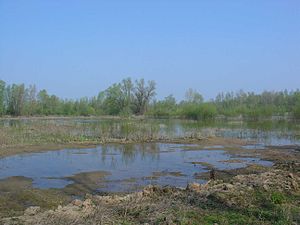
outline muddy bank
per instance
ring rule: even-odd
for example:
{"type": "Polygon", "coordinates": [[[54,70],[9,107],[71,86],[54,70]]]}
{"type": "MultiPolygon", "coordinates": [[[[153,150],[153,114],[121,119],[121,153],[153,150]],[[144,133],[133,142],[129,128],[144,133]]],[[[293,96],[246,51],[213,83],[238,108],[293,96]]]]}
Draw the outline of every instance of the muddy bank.
{"type": "Polygon", "coordinates": [[[201,137],[195,138],[191,138],[176,138],[172,139],[166,138],[152,139],[142,140],[144,141],[121,139],[108,139],[104,141],[90,141],[70,143],[60,144],[50,144],[28,145],[0,146],[0,158],[1,158],[18,154],[35,153],[35,152],[52,151],[70,148],[77,148],[81,149],[88,148],[93,148],[98,145],[109,144],[124,144],[147,143],[155,143],[159,142],[162,143],[195,144],[199,144],[204,146],[207,145],[209,146],[222,145],[229,147],[238,147],[242,145],[252,144],[253,142],[243,140],[235,138],[208,137],[201,137]]]}
{"type": "Polygon", "coordinates": [[[27,207],[33,206],[37,205],[43,209],[47,209],[54,208],[61,204],[66,204],[72,200],[71,196],[64,194],[62,191],[53,189],[44,190],[32,188],[32,180],[28,178],[22,177],[10,177],[6,179],[0,180],[0,218],[10,216],[14,216],[22,214],[27,207]]]}
{"type": "MultiPolygon", "coordinates": [[[[299,173],[294,173],[288,170],[272,168],[270,170],[259,174],[239,175],[233,177],[227,182],[220,180],[212,180],[203,185],[195,183],[188,185],[186,189],[180,189],[169,187],[161,187],[151,186],[147,187],[142,191],[126,195],[111,195],[107,196],[91,195],[87,195],[85,199],[79,200],[73,200],[70,204],[45,211],[39,207],[30,207],[26,209],[25,213],[21,216],[2,219],[3,224],[88,224],[211,224],[215,223],[220,224],[299,224],[300,220],[300,209],[299,205],[300,195],[299,189],[300,185],[299,173]]],[[[298,167],[299,164],[292,165],[282,164],[282,168],[298,167]]]]}

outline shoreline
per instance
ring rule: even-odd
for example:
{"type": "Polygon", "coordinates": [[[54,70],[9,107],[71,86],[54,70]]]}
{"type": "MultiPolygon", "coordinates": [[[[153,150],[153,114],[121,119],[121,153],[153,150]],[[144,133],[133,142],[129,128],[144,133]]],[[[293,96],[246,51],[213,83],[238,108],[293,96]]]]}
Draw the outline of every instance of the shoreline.
{"type": "Polygon", "coordinates": [[[192,144],[197,144],[201,145],[204,144],[212,146],[215,145],[225,145],[228,147],[235,147],[243,145],[253,144],[255,142],[234,138],[210,137],[202,137],[200,138],[175,138],[171,139],[167,138],[163,138],[144,140],[137,140],[115,139],[109,139],[105,141],[88,141],[84,142],[62,143],[55,143],[31,145],[28,144],[7,146],[0,146],[0,158],[21,154],[42,152],[47,151],[53,151],[71,148],[78,148],[82,149],[87,148],[93,148],[100,145],[117,144],[129,144],[152,143],[157,143],[192,144]]]}
{"type": "Polygon", "coordinates": [[[300,207],[296,205],[300,195],[299,187],[300,187],[299,167],[300,162],[292,164],[279,164],[260,173],[252,173],[233,176],[226,180],[217,179],[215,180],[210,180],[204,184],[192,183],[188,184],[186,188],[162,187],[149,185],[140,191],[127,194],[122,194],[94,195],[88,194],[82,199],[76,199],[66,204],[59,205],[50,209],[41,208],[40,206],[33,206],[29,207],[19,216],[0,218],[0,222],[6,225],[26,224],[96,224],[100,223],[111,224],[115,223],[138,224],[186,224],[184,222],[188,222],[187,224],[210,224],[214,223],[223,224],[272,224],[275,222],[290,224],[299,222],[299,217],[300,207]],[[284,212],[278,212],[279,209],[284,212]]]}

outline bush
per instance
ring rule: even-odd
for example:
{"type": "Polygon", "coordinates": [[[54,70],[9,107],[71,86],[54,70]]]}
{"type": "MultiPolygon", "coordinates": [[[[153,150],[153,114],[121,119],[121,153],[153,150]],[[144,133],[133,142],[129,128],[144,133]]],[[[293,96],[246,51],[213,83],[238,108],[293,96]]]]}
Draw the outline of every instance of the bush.
{"type": "Polygon", "coordinates": [[[210,103],[194,104],[190,103],[188,104],[184,104],[182,107],[181,112],[181,116],[187,119],[200,120],[206,120],[213,119],[216,117],[217,113],[216,107],[212,104],[210,103]]]}
{"type": "Polygon", "coordinates": [[[293,114],[296,119],[300,119],[300,103],[298,103],[293,109],[293,114]]]}

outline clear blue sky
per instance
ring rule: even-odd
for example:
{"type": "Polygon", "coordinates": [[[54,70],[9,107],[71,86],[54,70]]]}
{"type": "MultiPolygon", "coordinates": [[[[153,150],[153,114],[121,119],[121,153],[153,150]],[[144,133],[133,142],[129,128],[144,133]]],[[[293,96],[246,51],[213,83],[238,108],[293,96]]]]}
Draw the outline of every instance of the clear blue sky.
{"type": "Polygon", "coordinates": [[[171,94],[178,98],[182,98],[187,88],[194,88],[203,94],[207,100],[222,91],[235,91],[241,89],[258,92],[265,90],[295,89],[300,87],[300,1],[296,0],[202,0],[135,0],[93,0],[35,0],[0,0],[0,78],[10,83],[36,84],[39,89],[45,88],[52,94],[65,98],[77,98],[81,96],[93,96],[113,83],[126,77],[152,79],[156,81],[158,98],[171,94]]]}

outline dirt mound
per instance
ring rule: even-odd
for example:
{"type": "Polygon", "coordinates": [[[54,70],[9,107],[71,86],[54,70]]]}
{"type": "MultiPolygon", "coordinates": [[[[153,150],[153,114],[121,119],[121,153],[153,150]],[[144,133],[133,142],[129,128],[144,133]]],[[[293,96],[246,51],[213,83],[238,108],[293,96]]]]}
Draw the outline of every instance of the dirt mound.
{"type": "MultiPolygon", "coordinates": [[[[257,202],[256,194],[259,192],[267,194],[276,192],[299,196],[299,188],[300,183],[299,174],[277,169],[260,174],[242,175],[235,176],[228,184],[220,180],[213,180],[201,185],[196,183],[189,184],[186,189],[167,187],[148,186],[142,191],[126,195],[95,196],[87,195],[84,201],[78,199],[65,206],[60,206],[54,210],[50,210],[42,212],[39,207],[31,207],[26,210],[23,216],[3,219],[2,224],[10,225],[15,224],[46,224],[117,224],[121,223],[134,224],[176,224],[180,222],[182,218],[178,218],[182,212],[195,212],[194,217],[198,220],[202,218],[207,218],[206,210],[201,206],[210,207],[213,202],[214,211],[221,205],[223,206],[219,209],[242,209],[259,207],[261,203],[261,199],[257,202]],[[198,214],[204,217],[198,218],[198,214]]],[[[276,202],[281,201],[277,196],[276,202]]]]}

